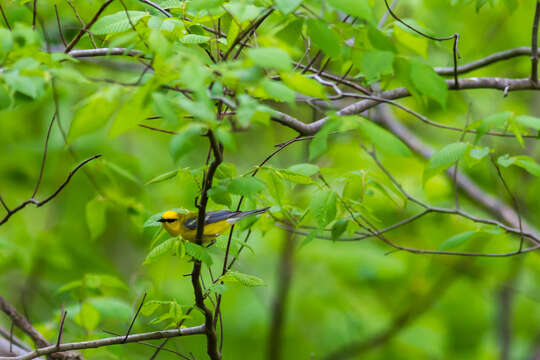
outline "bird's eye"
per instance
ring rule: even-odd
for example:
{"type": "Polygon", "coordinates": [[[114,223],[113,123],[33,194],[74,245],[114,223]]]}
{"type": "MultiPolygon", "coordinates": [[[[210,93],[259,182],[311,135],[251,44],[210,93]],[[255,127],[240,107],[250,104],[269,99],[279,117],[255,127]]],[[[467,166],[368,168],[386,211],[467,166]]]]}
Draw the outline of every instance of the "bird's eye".
{"type": "Polygon", "coordinates": [[[177,219],[166,219],[166,222],[171,223],[177,221],[177,219]]]}

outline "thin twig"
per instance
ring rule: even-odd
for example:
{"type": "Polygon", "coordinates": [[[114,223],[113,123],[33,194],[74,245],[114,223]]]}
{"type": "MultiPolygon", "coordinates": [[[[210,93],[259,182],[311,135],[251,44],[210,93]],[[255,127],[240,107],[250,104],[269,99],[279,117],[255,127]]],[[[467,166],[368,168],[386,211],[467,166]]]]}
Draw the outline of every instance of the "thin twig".
{"type": "Polygon", "coordinates": [[[2,16],[7,28],[11,31],[12,29],[5,13],[3,8],[1,4],[0,5],[0,11],[2,15],[2,16]]]}
{"type": "Polygon", "coordinates": [[[107,0],[104,4],[103,3],[94,16],[76,35],[73,39],[66,47],[64,51],[65,53],[69,53],[73,48],[79,41],[85,32],[87,32],[91,27],[98,19],[101,14],[114,0],[107,0]]]}
{"type": "Polygon", "coordinates": [[[8,221],[11,216],[24,208],[29,204],[33,204],[37,207],[41,207],[58,195],[70,181],[73,176],[78,170],[89,162],[102,156],[101,154],[97,154],[85,160],[76,166],[68,175],[65,181],[50,195],[44,199],[40,201],[38,201],[32,198],[26,200],[14,208],[9,210],[5,216],[0,220],[0,225],[2,225],[8,221]]]}
{"type": "Polygon", "coordinates": [[[143,296],[139,306],[126,332],[125,337],[125,341],[123,342],[127,341],[128,337],[137,318],[144,304],[147,295],[146,291],[143,296]]]}
{"type": "Polygon", "coordinates": [[[67,311],[65,311],[64,306],[65,305],[62,305],[61,314],[61,318],[59,328],[58,336],[56,344],[56,346],[58,349],[61,343],[64,327],[64,325],[65,319],[67,315],[67,311]]]}
{"type": "Polygon", "coordinates": [[[32,29],[35,31],[37,15],[37,0],[33,0],[32,20],[32,29]]]}
{"type": "Polygon", "coordinates": [[[63,32],[58,12],[57,6],[58,5],[54,4],[55,14],[60,37],[62,42],[64,46],[68,46],[67,45],[63,32]]]}
{"type": "Polygon", "coordinates": [[[32,200],[36,195],[39,189],[41,182],[44,170],[47,155],[48,151],[48,145],[50,137],[52,127],[56,118],[57,114],[56,111],[53,115],[48,128],[46,136],[43,154],[40,170],[37,182],[31,197],[32,200]]]}
{"type": "Polygon", "coordinates": [[[169,130],[162,129],[153,127],[143,124],[138,124],[138,126],[144,128],[155,131],[164,133],[173,135],[176,134],[177,134],[177,132],[169,130]]]}

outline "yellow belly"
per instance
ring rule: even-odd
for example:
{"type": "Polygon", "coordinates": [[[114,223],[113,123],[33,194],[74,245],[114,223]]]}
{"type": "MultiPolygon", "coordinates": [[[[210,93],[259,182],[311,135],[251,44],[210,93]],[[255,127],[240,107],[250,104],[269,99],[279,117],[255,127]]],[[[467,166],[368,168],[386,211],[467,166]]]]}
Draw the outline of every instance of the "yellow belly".
{"type": "MultiPolygon", "coordinates": [[[[213,240],[218,236],[224,233],[228,229],[230,228],[231,224],[226,221],[221,221],[219,222],[205,225],[203,235],[203,243],[209,242],[213,240]]],[[[197,233],[196,229],[192,230],[182,231],[180,235],[186,240],[191,242],[195,242],[196,237],[197,233]]]]}

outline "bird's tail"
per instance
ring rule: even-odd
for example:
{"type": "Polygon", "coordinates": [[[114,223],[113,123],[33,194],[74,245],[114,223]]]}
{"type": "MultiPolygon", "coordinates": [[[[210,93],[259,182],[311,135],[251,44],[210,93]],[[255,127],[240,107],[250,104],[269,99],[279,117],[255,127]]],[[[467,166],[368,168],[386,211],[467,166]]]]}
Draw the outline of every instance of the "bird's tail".
{"type": "Polygon", "coordinates": [[[234,216],[234,219],[237,221],[250,216],[258,215],[264,213],[270,209],[270,207],[265,207],[267,208],[258,209],[242,212],[241,212],[237,215],[234,216]]]}

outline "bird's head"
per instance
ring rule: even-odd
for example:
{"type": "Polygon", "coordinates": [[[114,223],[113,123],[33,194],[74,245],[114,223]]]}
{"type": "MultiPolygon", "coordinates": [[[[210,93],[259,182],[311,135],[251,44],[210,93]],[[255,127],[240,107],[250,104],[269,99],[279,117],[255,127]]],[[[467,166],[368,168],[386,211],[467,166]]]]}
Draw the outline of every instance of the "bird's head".
{"type": "Polygon", "coordinates": [[[163,228],[172,236],[178,236],[180,232],[182,222],[184,215],[176,211],[167,211],[162,214],[161,218],[156,221],[163,223],[162,224],[163,228]]]}

